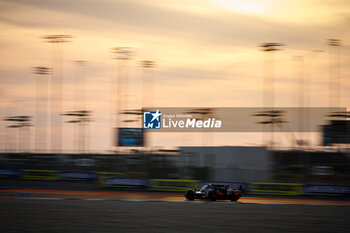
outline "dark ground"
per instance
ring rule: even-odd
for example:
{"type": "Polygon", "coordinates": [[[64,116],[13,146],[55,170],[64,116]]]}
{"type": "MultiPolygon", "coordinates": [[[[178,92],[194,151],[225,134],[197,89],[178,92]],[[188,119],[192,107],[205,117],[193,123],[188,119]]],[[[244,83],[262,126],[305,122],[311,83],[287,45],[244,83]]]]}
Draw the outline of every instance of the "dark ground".
{"type": "Polygon", "coordinates": [[[188,232],[256,232],[260,233],[269,232],[333,232],[349,232],[350,226],[350,206],[322,206],[300,205],[269,205],[257,204],[197,202],[170,203],[166,202],[141,202],[107,201],[63,200],[4,199],[0,199],[0,232],[89,232],[93,233],[108,232],[188,232]]]}
{"type": "Polygon", "coordinates": [[[96,187],[96,183],[92,182],[80,182],[68,181],[64,182],[60,181],[50,181],[28,180],[14,179],[10,180],[0,179],[0,190],[3,189],[35,189],[56,190],[98,190],[96,187]]]}
{"type": "MultiPolygon", "coordinates": [[[[105,191],[128,192],[135,192],[139,193],[140,192],[153,193],[176,194],[183,194],[183,192],[178,193],[170,192],[161,192],[142,190],[125,190],[109,188],[110,189],[102,188],[97,188],[96,182],[92,182],[62,181],[49,181],[31,180],[11,179],[13,180],[0,179],[0,191],[4,189],[33,189],[56,190],[61,190],[84,191],[105,191]]],[[[350,197],[334,196],[283,196],[283,198],[302,199],[306,198],[311,199],[322,199],[331,200],[350,201],[350,197]]],[[[274,198],[281,198],[281,196],[271,196],[263,195],[263,197],[274,198]]],[[[244,194],[244,196],[255,197],[262,197],[257,195],[252,195],[244,194]]]]}

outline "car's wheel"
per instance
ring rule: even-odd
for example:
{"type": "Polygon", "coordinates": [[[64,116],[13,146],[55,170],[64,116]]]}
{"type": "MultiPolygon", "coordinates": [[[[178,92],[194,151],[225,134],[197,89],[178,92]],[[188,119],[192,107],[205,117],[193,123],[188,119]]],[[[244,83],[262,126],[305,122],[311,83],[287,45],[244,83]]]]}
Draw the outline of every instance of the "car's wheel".
{"type": "Polygon", "coordinates": [[[230,200],[233,201],[237,201],[239,198],[239,196],[235,195],[233,195],[230,200]]]}
{"type": "Polygon", "coordinates": [[[211,201],[216,201],[216,196],[214,192],[212,191],[208,193],[208,199],[211,201]]]}
{"type": "Polygon", "coordinates": [[[194,200],[194,194],[192,190],[190,190],[186,192],[186,199],[191,201],[194,200]]]}

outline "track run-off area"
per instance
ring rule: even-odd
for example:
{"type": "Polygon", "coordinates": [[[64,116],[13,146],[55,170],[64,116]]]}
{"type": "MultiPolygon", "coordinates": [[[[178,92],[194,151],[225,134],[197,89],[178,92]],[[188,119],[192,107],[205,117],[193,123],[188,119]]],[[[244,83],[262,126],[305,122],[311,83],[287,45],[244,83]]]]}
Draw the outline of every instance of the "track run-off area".
{"type": "Polygon", "coordinates": [[[108,232],[147,232],[151,233],[180,232],[189,232],[193,233],[206,232],[256,232],[263,233],[298,232],[309,233],[349,232],[350,224],[350,207],[344,203],[328,202],[321,202],[303,201],[298,202],[293,200],[270,200],[266,198],[243,198],[238,202],[183,201],[182,197],[159,196],[155,199],[149,199],[151,196],[125,195],[111,195],[115,198],[119,197],[121,199],[102,199],[97,196],[84,194],[84,200],[76,199],[68,196],[64,197],[29,197],[24,195],[16,197],[0,199],[0,212],[1,232],[24,232],[28,233],[49,232],[99,233],[108,232]],[[304,202],[313,204],[299,204],[304,202]]]}
{"type": "MultiPolygon", "coordinates": [[[[0,199],[36,199],[59,200],[107,200],[130,201],[147,201],[170,202],[206,203],[207,201],[200,200],[190,201],[186,201],[183,194],[154,193],[132,192],[101,191],[86,191],[64,190],[27,189],[4,189],[0,191],[0,199]]],[[[350,201],[346,200],[315,199],[309,198],[271,197],[270,197],[242,196],[237,203],[246,204],[287,204],[310,205],[350,205],[350,201]]],[[[230,201],[217,201],[214,203],[233,203],[230,201]]]]}

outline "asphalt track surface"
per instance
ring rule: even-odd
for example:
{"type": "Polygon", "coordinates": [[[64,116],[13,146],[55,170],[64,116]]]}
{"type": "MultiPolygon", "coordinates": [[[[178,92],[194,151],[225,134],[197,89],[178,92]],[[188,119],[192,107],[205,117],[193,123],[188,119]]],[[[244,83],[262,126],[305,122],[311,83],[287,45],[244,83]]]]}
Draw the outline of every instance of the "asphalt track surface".
{"type": "MultiPolygon", "coordinates": [[[[62,200],[60,199],[76,200],[80,199],[87,200],[113,200],[136,201],[153,201],[176,202],[183,202],[184,198],[183,194],[175,193],[153,192],[106,190],[96,189],[96,185],[92,183],[66,182],[31,181],[27,180],[0,180],[0,198],[4,199],[15,198],[48,199],[53,199],[62,200]]],[[[346,198],[317,199],[309,197],[294,197],[272,196],[268,197],[264,196],[244,196],[238,201],[242,203],[269,204],[293,204],[316,205],[348,205],[350,208],[350,200],[346,198]]]]}
{"type": "Polygon", "coordinates": [[[68,182],[42,182],[11,180],[0,180],[0,232],[113,232],[244,232],[349,232],[350,224],[350,204],[349,200],[278,197],[260,197],[244,196],[238,202],[222,201],[213,202],[205,201],[185,201],[182,194],[166,193],[150,193],[103,190],[97,190],[93,184],[68,182]]]}
{"type": "Polygon", "coordinates": [[[111,200],[107,201],[67,200],[9,199],[0,199],[0,210],[1,232],[97,232],[154,232],[257,232],[261,233],[270,232],[349,232],[350,222],[349,223],[350,210],[349,206],[327,205],[269,205],[223,202],[156,202],[122,201],[111,200]]]}

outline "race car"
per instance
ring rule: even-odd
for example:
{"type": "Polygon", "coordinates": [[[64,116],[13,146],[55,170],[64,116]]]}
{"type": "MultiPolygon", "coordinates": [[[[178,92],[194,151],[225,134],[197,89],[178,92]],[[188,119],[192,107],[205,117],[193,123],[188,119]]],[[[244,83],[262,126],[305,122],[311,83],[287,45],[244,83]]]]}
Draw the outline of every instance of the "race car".
{"type": "Polygon", "coordinates": [[[242,195],[242,186],[240,185],[238,190],[231,189],[228,184],[207,184],[209,185],[205,185],[199,190],[188,190],[185,194],[185,198],[190,201],[197,199],[204,199],[212,201],[221,200],[226,200],[237,201],[242,195]]]}

